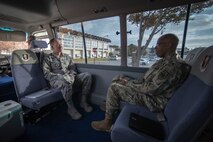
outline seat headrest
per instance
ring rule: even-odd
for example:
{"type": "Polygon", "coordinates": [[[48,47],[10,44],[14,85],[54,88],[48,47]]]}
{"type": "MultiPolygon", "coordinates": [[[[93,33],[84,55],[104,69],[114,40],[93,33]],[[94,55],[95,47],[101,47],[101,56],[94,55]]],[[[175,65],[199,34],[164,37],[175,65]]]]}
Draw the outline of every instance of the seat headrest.
{"type": "Polygon", "coordinates": [[[48,47],[48,43],[47,45],[46,41],[33,40],[30,44],[30,48],[32,49],[39,48],[47,48],[48,47]]]}
{"type": "Polygon", "coordinates": [[[213,46],[210,47],[206,48],[205,48],[195,61],[193,65],[192,64],[191,73],[193,74],[203,81],[204,83],[208,85],[213,86],[213,46]]]}
{"type": "Polygon", "coordinates": [[[21,50],[17,50],[13,51],[12,55],[11,64],[12,65],[28,64],[35,64],[39,63],[39,61],[35,53],[29,49],[25,49],[21,50]]]}
{"type": "Polygon", "coordinates": [[[202,53],[203,49],[204,50],[206,49],[204,48],[200,47],[202,48],[196,48],[190,51],[186,57],[185,60],[185,62],[191,65],[193,65],[198,56],[202,53]]]}

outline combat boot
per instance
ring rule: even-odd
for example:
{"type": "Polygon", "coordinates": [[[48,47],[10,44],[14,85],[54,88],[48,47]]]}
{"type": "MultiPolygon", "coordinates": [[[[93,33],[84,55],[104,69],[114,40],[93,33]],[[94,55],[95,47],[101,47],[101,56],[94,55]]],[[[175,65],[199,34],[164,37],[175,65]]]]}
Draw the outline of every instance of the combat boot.
{"type": "Polygon", "coordinates": [[[71,117],[73,120],[77,120],[81,118],[83,116],[75,109],[77,108],[72,107],[74,108],[68,108],[68,113],[71,117]]]}
{"type": "Polygon", "coordinates": [[[73,104],[72,100],[71,102],[70,100],[68,104],[67,102],[68,106],[68,111],[67,111],[69,115],[70,115],[73,120],[77,120],[81,118],[82,116],[77,110],[73,104]]]}
{"type": "Polygon", "coordinates": [[[90,112],[94,109],[87,103],[86,96],[87,95],[82,95],[80,106],[87,112],[90,112]]]}
{"type": "Polygon", "coordinates": [[[104,120],[98,121],[93,121],[91,124],[92,128],[98,131],[103,131],[110,132],[111,130],[112,123],[112,119],[109,119],[105,118],[104,120]]]}

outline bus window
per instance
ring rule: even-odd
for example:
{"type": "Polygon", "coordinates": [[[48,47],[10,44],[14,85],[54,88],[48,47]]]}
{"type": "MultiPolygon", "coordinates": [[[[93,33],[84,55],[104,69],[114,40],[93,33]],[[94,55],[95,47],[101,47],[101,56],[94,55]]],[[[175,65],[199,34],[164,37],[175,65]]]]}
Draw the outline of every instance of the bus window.
{"type": "MultiPolygon", "coordinates": [[[[120,65],[120,35],[116,35],[116,31],[120,30],[119,23],[119,17],[110,17],[112,18],[107,18],[89,21],[83,22],[84,31],[85,35],[86,48],[87,52],[87,58],[88,64],[92,64],[113,65],[120,65]],[[114,56],[116,60],[111,60],[114,56]]],[[[64,48],[64,52],[70,54],[71,57],[73,57],[75,63],[85,63],[84,45],[82,32],[81,23],[75,23],[77,24],[72,24],[64,26],[60,26],[59,28],[58,37],[61,38],[62,44],[64,48]]]]}
{"type": "Polygon", "coordinates": [[[19,41],[21,42],[17,41],[0,41],[0,54],[2,54],[11,55],[12,51],[16,50],[17,49],[26,49],[28,48],[26,42],[24,41],[19,41]]]}
{"type": "MultiPolygon", "coordinates": [[[[209,5],[209,7],[207,4],[207,7],[203,9],[202,10],[200,13],[191,14],[189,18],[190,19],[188,25],[188,30],[186,39],[185,50],[184,58],[186,57],[189,52],[190,51],[196,48],[205,48],[213,45],[213,25],[212,27],[213,19],[213,6],[209,5]]],[[[204,3],[203,2],[201,3],[196,3],[191,5],[191,11],[196,7],[202,7],[204,3]]]]}
{"type": "Polygon", "coordinates": [[[58,29],[57,33],[58,37],[61,41],[63,48],[64,53],[66,53],[70,55],[74,60],[74,62],[78,63],[80,62],[84,62],[83,56],[84,58],[83,38],[81,30],[81,24],[79,23],[75,23],[77,24],[71,24],[64,26],[60,26],[58,29]]]}
{"type": "Polygon", "coordinates": [[[132,13],[128,15],[127,16],[127,31],[131,31],[132,34],[128,34],[127,42],[128,54],[128,66],[145,67],[149,67],[158,60],[161,59],[155,55],[155,48],[157,40],[162,34],[171,33],[173,33],[177,35],[180,41],[178,46],[177,49],[178,52],[181,51],[182,40],[183,36],[184,24],[185,19],[186,11],[185,11],[181,9],[186,9],[186,6],[181,6],[177,7],[172,7],[161,9],[155,10],[136,13],[132,13]],[[174,14],[176,13],[174,12],[178,13],[180,14],[174,14]],[[175,17],[171,18],[175,15],[175,17]]]}
{"type": "Polygon", "coordinates": [[[7,55],[11,55],[12,51],[16,50],[17,49],[26,49],[27,47],[27,43],[25,42],[26,38],[26,33],[24,32],[14,30],[16,29],[6,28],[0,28],[0,54],[7,55]]]}
{"type": "Polygon", "coordinates": [[[200,3],[192,4],[190,14],[187,35],[186,39],[186,43],[184,47],[184,52],[182,50],[183,38],[183,33],[186,20],[187,10],[188,6],[186,5],[176,7],[172,7],[150,11],[138,13],[129,14],[127,17],[127,29],[133,34],[128,34],[128,65],[130,66],[149,67],[159,59],[155,54],[155,50],[154,50],[158,37],[163,34],[170,33],[174,33],[178,36],[179,40],[179,44],[177,48],[177,52],[178,52],[180,56],[182,51],[183,52],[183,60],[189,52],[189,51],[195,48],[202,47],[207,47],[212,45],[212,32],[213,32],[211,24],[212,22],[212,5],[210,1],[200,3]]]}

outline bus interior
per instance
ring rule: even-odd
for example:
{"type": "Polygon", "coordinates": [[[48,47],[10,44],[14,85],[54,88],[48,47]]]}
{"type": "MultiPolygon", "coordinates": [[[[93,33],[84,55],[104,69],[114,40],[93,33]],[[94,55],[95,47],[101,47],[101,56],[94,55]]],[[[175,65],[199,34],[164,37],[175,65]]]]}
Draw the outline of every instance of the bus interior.
{"type": "Polygon", "coordinates": [[[153,142],[157,141],[168,142],[208,142],[213,141],[213,125],[212,121],[213,113],[213,69],[213,0],[186,0],[182,1],[162,0],[73,0],[26,0],[16,1],[0,0],[0,7],[0,127],[0,142],[39,142],[92,142],[96,141],[109,142],[143,142],[148,141],[153,142]],[[158,114],[149,111],[143,107],[122,102],[119,111],[113,120],[114,124],[110,132],[97,132],[91,126],[92,121],[104,118],[105,112],[99,108],[105,105],[107,92],[112,80],[116,75],[123,74],[135,78],[141,78],[152,65],[159,60],[154,51],[158,37],[166,33],[175,33],[179,39],[177,51],[180,55],[191,67],[190,73],[182,86],[175,91],[172,98],[168,103],[163,114],[167,119],[161,123],[157,121],[158,114]],[[41,65],[45,55],[51,53],[49,42],[53,38],[59,38],[63,47],[63,52],[72,57],[78,72],[90,72],[93,78],[90,101],[94,109],[91,113],[83,111],[79,104],[78,97],[78,91],[74,93],[73,100],[83,117],[79,120],[72,120],[67,113],[67,107],[60,92],[56,90],[47,90],[48,84],[45,80],[42,70],[41,65]],[[153,127],[151,134],[129,128],[129,119],[132,112],[149,119],[146,127],[153,127]],[[36,40],[28,46],[26,40],[31,35],[35,36],[36,40]],[[56,97],[48,97],[41,99],[45,93],[60,94],[56,97]],[[24,64],[25,54],[29,56],[24,64]],[[16,107],[21,112],[17,112],[12,107],[16,107]],[[164,128],[158,130],[160,126],[164,128]],[[160,131],[164,134],[159,135],[160,131]]]}

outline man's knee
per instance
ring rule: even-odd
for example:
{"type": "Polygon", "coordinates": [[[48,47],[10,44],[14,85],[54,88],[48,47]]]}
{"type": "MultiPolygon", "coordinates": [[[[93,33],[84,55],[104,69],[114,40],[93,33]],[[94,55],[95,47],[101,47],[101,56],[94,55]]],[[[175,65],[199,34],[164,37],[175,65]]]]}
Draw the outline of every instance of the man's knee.
{"type": "Polygon", "coordinates": [[[111,83],[109,87],[111,90],[116,90],[120,88],[118,83],[111,83]]]}
{"type": "Polygon", "coordinates": [[[83,82],[82,83],[86,86],[90,88],[92,83],[92,75],[89,73],[85,72],[84,76],[82,80],[83,82]]]}
{"type": "Polygon", "coordinates": [[[92,80],[92,75],[90,73],[86,72],[85,71],[85,76],[87,79],[92,80]]]}
{"type": "Polygon", "coordinates": [[[116,91],[117,92],[119,89],[119,84],[115,83],[111,83],[108,89],[108,94],[107,94],[109,97],[114,95],[116,91]]]}
{"type": "Polygon", "coordinates": [[[85,72],[78,74],[78,77],[76,77],[82,81],[87,80],[92,80],[92,75],[91,74],[87,72],[85,72]]]}
{"type": "Polygon", "coordinates": [[[60,88],[68,86],[70,86],[70,84],[64,80],[59,80],[61,79],[50,82],[51,86],[55,88],[60,88]]]}

